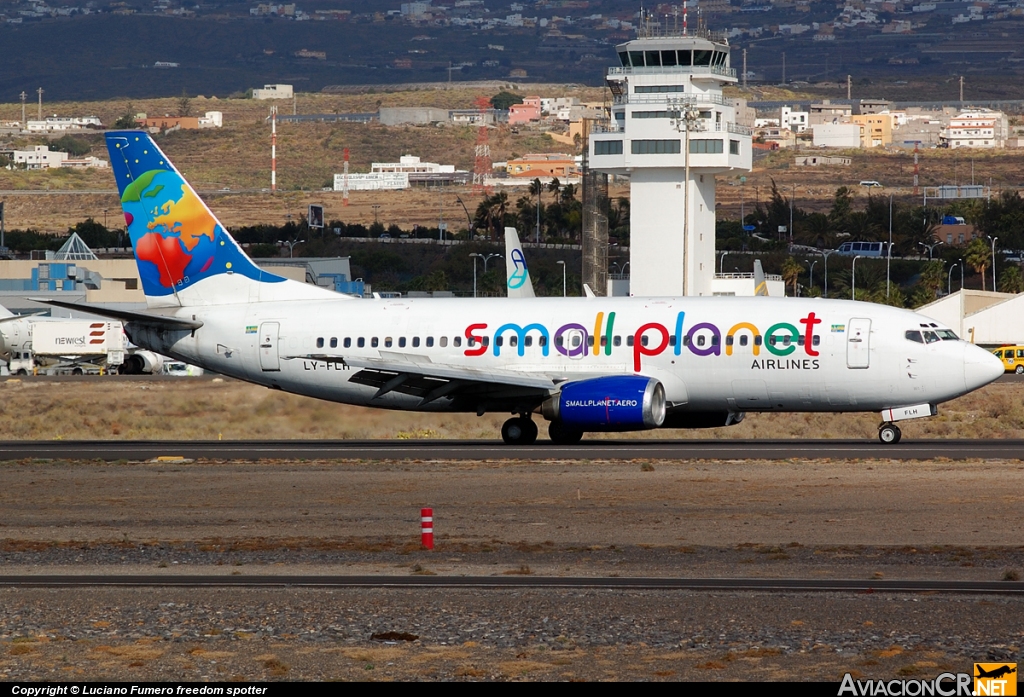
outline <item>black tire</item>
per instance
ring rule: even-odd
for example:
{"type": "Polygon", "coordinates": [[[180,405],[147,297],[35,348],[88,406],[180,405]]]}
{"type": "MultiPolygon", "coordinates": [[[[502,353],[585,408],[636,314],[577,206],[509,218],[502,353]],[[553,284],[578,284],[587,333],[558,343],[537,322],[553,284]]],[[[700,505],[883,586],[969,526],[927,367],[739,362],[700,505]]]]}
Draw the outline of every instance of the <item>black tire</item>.
{"type": "Polygon", "coordinates": [[[550,440],[557,445],[574,445],[579,443],[583,436],[583,431],[573,428],[565,426],[561,421],[555,420],[550,423],[548,431],[550,440]]]}
{"type": "Polygon", "coordinates": [[[523,424],[523,420],[518,418],[510,419],[502,425],[502,440],[509,445],[522,445],[526,437],[529,433],[529,428],[523,424]]]}
{"type": "Polygon", "coordinates": [[[1014,372],[1019,375],[1024,373],[1024,365],[1017,365],[1014,372]]]}
{"type": "Polygon", "coordinates": [[[527,445],[531,445],[536,442],[539,432],[537,424],[528,418],[523,418],[524,434],[524,438],[522,444],[527,445]]]}
{"type": "Polygon", "coordinates": [[[890,445],[898,443],[901,438],[901,431],[897,426],[890,424],[882,426],[879,430],[879,440],[884,444],[890,445]]]}
{"type": "Polygon", "coordinates": [[[25,369],[19,369],[16,373],[17,376],[28,376],[29,372],[25,369]]]}
{"type": "Polygon", "coordinates": [[[77,367],[73,369],[71,374],[76,376],[83,375],[84,373],[82,369],[77,367]]]}

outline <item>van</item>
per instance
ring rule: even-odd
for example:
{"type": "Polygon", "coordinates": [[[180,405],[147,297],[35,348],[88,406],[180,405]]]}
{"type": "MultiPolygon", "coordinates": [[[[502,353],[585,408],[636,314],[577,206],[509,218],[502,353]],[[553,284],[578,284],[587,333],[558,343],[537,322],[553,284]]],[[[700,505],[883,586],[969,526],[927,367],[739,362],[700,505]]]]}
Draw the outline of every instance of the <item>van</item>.
{"type": "Polygon", "coordinates": [[[862,180],[859,184],[866,187],[873,188],[881,188],[884,186],[877,181],[873,180],[862,180]]]}
{"type": "Polygon", "coordinates": [[[881,242],[845,242],[835,251],[844,256],[854,256],[879,257],[884,256],[885,243],[881,242]]]}
{"type": "Polygon", "coordinates": [[[1005,372],[1019,374],[1024,374],[1024,346],[1005,346],[992,352],[994,355],[1002,360],[1005,372]]]}

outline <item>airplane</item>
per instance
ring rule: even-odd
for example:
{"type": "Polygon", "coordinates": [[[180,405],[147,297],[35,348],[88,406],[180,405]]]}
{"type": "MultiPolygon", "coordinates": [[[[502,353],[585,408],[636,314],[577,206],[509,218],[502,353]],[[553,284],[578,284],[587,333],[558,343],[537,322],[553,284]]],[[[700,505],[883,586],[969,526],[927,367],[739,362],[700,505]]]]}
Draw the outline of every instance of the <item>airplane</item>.
{"type": "Polygon", "coordinates": [[[886,444],[900,441],[899,421],[936,415],[939,404],[982,387],[1003,375],[1002,363],[989,352],[958,338],[949,328],[913,311],[862,302],[816,298],[658,297],[359,299],[278,276],[255,265],[146,132],[116,131],[105,135],[148,307],[144,312],[51,300],[51,304],[121,319],[134,344],[197,366],[271,388],[337,402],[388,409],[474,413],[503,412],[514,415],[500,429],[504,442],[524,446],[538,439],[535,416],[548,420],[548,435],[555,444],[577,444],[585,433],[727,426],[741,421],[746,412],[879,412],[879,439],[886,444]]]}
{"type": "Polygon", "coordinates": [[[1005,664],[988,672],[979,666],[979,664],[975,664],[975,668],[977,672],[976,678],[993,678],[997,679],[1016,672],[1016,668],[1005,664]]]}

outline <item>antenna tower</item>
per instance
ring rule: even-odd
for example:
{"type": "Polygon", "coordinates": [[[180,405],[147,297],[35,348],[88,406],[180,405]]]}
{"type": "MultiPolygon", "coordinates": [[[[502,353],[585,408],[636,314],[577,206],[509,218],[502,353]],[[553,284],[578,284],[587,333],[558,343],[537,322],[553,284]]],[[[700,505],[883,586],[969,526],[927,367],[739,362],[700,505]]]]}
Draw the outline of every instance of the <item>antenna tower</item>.
{"type": "Polygon", "coordinates": [[[350,152],[349,148],[344,148],[343,179],[343,186],[342,190],[343,194],[343,206],[349,206],[349,168],[350,152]]]}
{"type": "Polygon", "coordinates": [[[490,101],[482,95],[475,100],[475,105],[479,111],[481,118],[475,149],[474,186],[475,191],[485,191],[485,178],[491,173],[492,165],[488,140],[489,136],[486,121],[487,112],[490,107],[490,101]]]}
{"type": "Polygon", "coordinates": [[[276,128],[277,106],[271,106],[270,109],[272,129],[271,138],[271,191],[272,193],[276,192],[276,128]]]}
{"type": "Polygon", "coordinates": [[[919,195],[919,147],[920,141],[915,141],[914,156],[913,184],[914,188],[913,193],[915,197],[919,195]]]}

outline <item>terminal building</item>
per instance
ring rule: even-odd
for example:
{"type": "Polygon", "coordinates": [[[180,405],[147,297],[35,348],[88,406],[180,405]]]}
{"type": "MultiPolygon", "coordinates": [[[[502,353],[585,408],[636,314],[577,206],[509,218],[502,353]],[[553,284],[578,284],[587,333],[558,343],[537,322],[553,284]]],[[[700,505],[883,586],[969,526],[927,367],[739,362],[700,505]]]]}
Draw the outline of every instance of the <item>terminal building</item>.
{"type": "MultiPolygon", "coordinates": [[[[723,97],[722,87],[737,82],[736,71],[730,66],[730,48],[725,36],[702,29],[688,32],[660,25],[652,18],[643,19],[637,38],[616,47],[620,65],[608,68],[606,81],[614,97],[609,124],[592,127],[590,138],[589,167],[596,171],[630,178],[630,296],[714,295],[715,291],[715,213],[716,175],[750,171],[752,162],[751,129],[738,123],[733,100],[723,97]]],[[[753,295],[752,277],[748,294],[753,295]]]]}

